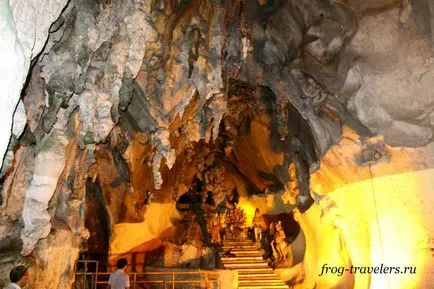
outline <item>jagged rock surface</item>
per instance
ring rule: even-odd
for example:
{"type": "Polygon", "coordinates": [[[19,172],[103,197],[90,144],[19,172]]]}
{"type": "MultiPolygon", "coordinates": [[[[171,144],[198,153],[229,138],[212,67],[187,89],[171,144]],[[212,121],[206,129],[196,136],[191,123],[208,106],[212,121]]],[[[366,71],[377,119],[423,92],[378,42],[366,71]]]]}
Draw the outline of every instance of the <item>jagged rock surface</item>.
{"type": "MultiPolygon", "coordinates": [[[[318,169],[321,159],[330,147],[340,141],[343,126],[351,127],[363,138],[382,134],[386,143],[395,146],[426,147],[427,158],[431,158],[434,125],[432,27],[432,4],[428,1],[328,1],[223,1],[107,0],[103,1],[67,0],[27,1],[0,1],[0,88],[6,93],[2,99],[0,154],[9,151],[3,166],[0,248],[11,248],[36,258],[32,266],[39,267],[48,262],[58,278],[63,278],[59,283],[37,276],[35,287],[66,288],[71,279],[71,267],[78,256],[78,248],[90,236],[84,225],[108,227],[100,232],[107,234],[129,222],[148,226],[150,220],[144,220],[154,201],[173,205],[189,188],[195,177],[201,177],[217,202],[224,200],[235,187],[241,192],[259,193],[267,189],[279,194],[287,188],[301,193],[295,203],[302,212],[311,206],[309,174],[318,169]],[[80,213],[89,199],[85,194],[99,189],[101,193],[96,200],[110,224],[92,223],[80,213]],[[59,268],[46,251],[56,247],[64,237],[73,251],[67,252],[62,244],[58,249],[66,261],[59,268]],[[13,116],[26,76],[28,80],[22,93],[23,102],[13,116]],[[20,135],[27,117],[27,126],[20,135]]],[[[155,232],[162,232],[170,225],[168,221],[155,232]]]]}
{"type": "Polygon", "coordinates": [[[0,167],[3,163],[3,155],[5,154],[11,131],[13,117],[30,65],[30,61],[36,57],[42,50],[46,41],[50,26],[59,16],[66,4],[67,0],[26,1],[17,0],[5,1],[0,2],[0,14],[2,15],[0,25],[2,33],[0,34],[2,46],[2,54],[0,61],[2,63],[0,73],[0,88],[6,95],[1,98],[2,101],[1,105],[5,110],[0,119],[2,134],[0,140],[0,167]]]}

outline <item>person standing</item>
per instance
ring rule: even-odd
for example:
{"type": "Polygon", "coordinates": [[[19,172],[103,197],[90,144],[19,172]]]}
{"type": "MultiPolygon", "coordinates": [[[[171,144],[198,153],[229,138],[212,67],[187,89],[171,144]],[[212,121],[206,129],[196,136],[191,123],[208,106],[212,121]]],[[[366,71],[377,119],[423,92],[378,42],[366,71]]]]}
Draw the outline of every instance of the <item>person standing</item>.
{"type": "Polygon", "coordinates": [[[117,266],[118,270],[110,274],[109,280],[108,282],[110,286],[110,289],[122,289],[129,288],[130,286],[130,282],[128,274],[124,272],[125,266],[126,268],[128,261],[124,258],[122,258],[117,261],[117,266]]]}
{"type": "Polygon", "coordinates": [[[5,286],[3,289],[20,289],[26,285],[28,281],[28,271],[26,267],[21,265],[22,266],[17,266],[13,268],[10,272],[9,276],[11,283],[5,286]]]}

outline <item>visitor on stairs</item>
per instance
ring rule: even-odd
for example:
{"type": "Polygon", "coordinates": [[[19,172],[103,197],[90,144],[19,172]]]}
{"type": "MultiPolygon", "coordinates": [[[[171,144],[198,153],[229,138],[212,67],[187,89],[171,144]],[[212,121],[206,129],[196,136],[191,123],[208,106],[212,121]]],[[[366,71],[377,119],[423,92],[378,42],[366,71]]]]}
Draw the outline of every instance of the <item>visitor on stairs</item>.
{"type": "Polygon", "coordinates": [[[118,270],[110,274],[109,280],[108,282],[110,286],[110,289],[122,289],[129,288],[130,286],[130,282],[128,274],[124,272],[125,266],[126,268],[128,261],[124,258],[122,258],[117,261],[117,266],[118,270]]]}
{"type": "Polygon", "coordinates": [[[9,275],[10,281],[13,282],[7,285],[2,289],[20,289],[26,285],[28,281],[28,271],[26,267],[24,266],[17,266],[12,269],[9,275]]]}

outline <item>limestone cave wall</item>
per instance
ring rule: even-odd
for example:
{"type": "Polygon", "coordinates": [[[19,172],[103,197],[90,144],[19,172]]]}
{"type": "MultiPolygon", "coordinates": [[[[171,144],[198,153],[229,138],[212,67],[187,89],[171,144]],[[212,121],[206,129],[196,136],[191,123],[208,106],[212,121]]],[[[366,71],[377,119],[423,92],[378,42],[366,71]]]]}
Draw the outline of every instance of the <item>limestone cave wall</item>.
{"type": "Polygon", "coordinates": [[[24,263],[31,267],[30,288],[72,288],[76,260],[85,252],[106,254],[109,262],[122,255],[139,252],[137,269],[151,257],[161,266],[215,266],[216,261],[197,218],[179,210],[177,203],[182,196],[195,191],[195,182],[203,184],[203,195],[194,196],[205,200],[208,192],[216,204],[238,192],[239,204],[251,218],[254,207],[272,215],[293,213],[300,226],[305,242],[303,261],[281,270],[280,274],[301,288],[429,288],[434,271],[432,253],[434,235],[429,223],[434,214],[432,197],[434,157],[433,133],[434,117],[433,4],[426,0],[340,1],[254,0],[234,1],[178,0],[54,0],[46,1],[0,0],[0,104],[4,110],[0,117],[1,190],[0,197],[0,268],[2,282],[12,265],[24,263]],[[324,263],[340,265],[360,264],[368,266],[379,262],[420,267],[416,278],[350,275],[318,277],[318,270],[324,263]],[[163,246],[166,252],[156,252],[163,246]]]}

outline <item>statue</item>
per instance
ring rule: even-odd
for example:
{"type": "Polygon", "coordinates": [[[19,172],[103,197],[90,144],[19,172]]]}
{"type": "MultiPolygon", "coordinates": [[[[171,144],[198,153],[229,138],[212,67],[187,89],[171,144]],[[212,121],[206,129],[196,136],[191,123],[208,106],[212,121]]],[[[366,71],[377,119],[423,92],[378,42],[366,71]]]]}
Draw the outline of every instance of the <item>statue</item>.
{"type": "Polygon", "coordinates": [[[275,261],[278,263],[282,261],[282,260],[285,256],[285,250],[288,245],[288,244],[285,239],[286,239],[286,235],[282,227],[281,222],[280,220],[276,225],[275,228],[275,232],[274,239],[271,243],[271,245],[273,252],[273,256],[275,257],[275,261]]]}
{"type": "Polygon", "coordinates": [[[220,236],[222,240],[225,240],[226,238],[226,232],[227,224],[226,213],[221,213],[219,217],[219,224],[220,236]]]}
{"type": "Polygon", "coordinates": [[[270,222],[268,229],[268,231],[263,234],[263,242],[264,256],[263,254],[264,259],[268,259],[269,262],[273,261],[272,260],[273,255],[273,251],[271,247],[271,243],[274,239],[275,231],[275,224],[274,222],[270,222]]]}
{"type": "Polygon", "coordinates": [[[239,222],[240,238],[242,239],[246,239],[247,232],[246,231],[246,216],[243,210],[241,209],[239,210],[240,218],[239,222]]]}
{"type": "Polygon", "coordinates": [[[218,214],[216,213],[214,213],[211,222],[211,243],[214,244],[221,244],[220,231],[220,219],[218,214]]]}
{"type": "Polygon", "coordinates": [[[246,234],[245,233],[246,226],[245,223],[245,217],[244,212],[240,209],[241,208],[235,207],[233,211],[234,220],[233,221],[233,232],[238,239],[244,239],[246,234]]]}
{"type": "Polygon", "coordinates": [[[275,230],[276,224],[273,222],[271,222],[269,226],[269,235],[273,237],[274,240],[274,237],[276,229],[275,230]]]}
{"type": "Polygon", "coordinates": [[[226,213],[226,225],[227,223],[226,230],[226,234],[229,239],[233,239],[234,237],[234,233],[233,229],[234,229],[233,225],[234,221],[234,210],[231,208],[227,208],[226,213]]]}
{"type": "Polygon", "coordinates": [[[252,221],[252,225],[254,230],[255,241],[259,243],[262,238],[262,231],[263,225],[265,222],[260,212],[259,208],[256,208],[255,213],[255,215],[252,221]]]}

